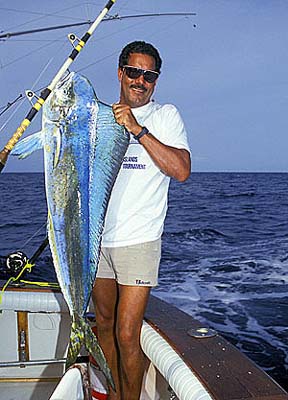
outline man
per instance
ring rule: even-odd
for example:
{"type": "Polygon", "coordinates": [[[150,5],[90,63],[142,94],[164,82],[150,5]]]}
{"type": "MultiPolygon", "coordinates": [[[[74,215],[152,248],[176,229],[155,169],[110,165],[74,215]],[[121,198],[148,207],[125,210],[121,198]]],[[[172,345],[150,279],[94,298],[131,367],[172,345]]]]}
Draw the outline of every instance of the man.
{"type": "Polygon", "coordinates": [[[110,390],[108,400],[139,400],[144,370],[144,358],[139,341],[142,322],[151,287],[157,285],[161,248],[161,236],[167,208],[167,195],[170,177],[184,182],[190,175],[190,156],[185,129],[177,109],[172,105],[161,106],[151,100],[160,72],[162,62],[158,52],[151,44],[137,41],[129,44],[123,49],[119,57],[118,76],[120,84],[120,101],[112,106],[116,121],[125,127],[131,135],[131,140],[113,189],[107,213],[102,241],[101,255],[93,295],[95,309],[98,338],[112,372],[117,389],[116,393],[110,390]]]}

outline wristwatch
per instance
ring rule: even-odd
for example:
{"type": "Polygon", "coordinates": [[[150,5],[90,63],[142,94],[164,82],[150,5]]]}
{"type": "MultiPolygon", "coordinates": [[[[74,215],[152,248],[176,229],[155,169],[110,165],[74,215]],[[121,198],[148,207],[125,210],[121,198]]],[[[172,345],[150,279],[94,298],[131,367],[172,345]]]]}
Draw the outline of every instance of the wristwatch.
{"type": "Polygon", "coordinates": [[[139,141],[144,135],[149,134],[149,130],[144,126],[138,135],[134,135],[132,132],[133,137],[139,142],[139,141]]]}

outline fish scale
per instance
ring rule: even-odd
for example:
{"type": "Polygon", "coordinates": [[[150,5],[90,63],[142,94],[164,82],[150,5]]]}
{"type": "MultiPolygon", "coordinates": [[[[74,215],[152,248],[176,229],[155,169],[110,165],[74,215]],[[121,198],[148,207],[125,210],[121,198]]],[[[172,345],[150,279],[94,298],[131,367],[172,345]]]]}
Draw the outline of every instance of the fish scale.
{"type": "Polygon", "coordinates": [[[46,194],[48,209],[48,237],[57,277],[72,319],[70,340],[66,366],[70,366],[76,359],[83,345],[93,355],[112,387],[114,387],[112,376],[102,351],[89,325],[85,320],[85,314],[91,295],[96,275],[99,259],[102,233],[109,200],[113,186],[129,143],[129,134],[123,127],[116,123],[111,107],[99,101],[90,82],[85,77],[72,72],[58,84],[43,107],[43,122],[42,131],[19,141],[11,153],[24,158],[37,149],[44,148],[46,194]]]}

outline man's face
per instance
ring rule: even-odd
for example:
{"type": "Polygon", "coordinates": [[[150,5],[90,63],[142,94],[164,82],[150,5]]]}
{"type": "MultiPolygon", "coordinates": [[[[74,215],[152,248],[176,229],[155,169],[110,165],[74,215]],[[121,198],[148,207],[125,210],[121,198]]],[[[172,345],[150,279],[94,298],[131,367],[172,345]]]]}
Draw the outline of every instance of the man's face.
{"type": "MultiPolygon", "coordinates": [[[[139,78],[133,79],[129,78],[124,70],[119,68],[118,71],[118,78],[120,82],[121,86],[120,91],[120,102],[128,105],[133,108],[139,107],[144,105],[148,103],[154,91],[155,86],[157,81],[149,83],[145,80],[143,74],[139,78]]],[[[155,61],[153,57],[145,54],[137,53],[131,53],[128,60],[128,65],[143,69],[144,70],[150,70],[155,71],[155,61]]]]}

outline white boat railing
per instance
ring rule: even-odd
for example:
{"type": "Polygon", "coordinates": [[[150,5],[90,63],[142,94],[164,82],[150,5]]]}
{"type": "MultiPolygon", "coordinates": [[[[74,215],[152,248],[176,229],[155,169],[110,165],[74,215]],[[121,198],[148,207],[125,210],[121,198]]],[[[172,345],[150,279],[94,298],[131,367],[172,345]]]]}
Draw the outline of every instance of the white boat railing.
{"type": "Polygon", "coordinates": [[[19,291],[13,290],[11,291],[5,291],[2,295],[2,300],[0,304],[0,310],[9,310],[14,311],[18,310],[30,312],[65,313],[64,312],[68,313],[68,308],[63,296],[61,292],[55,292],[23,291],[19,291]]]}
{"type": "Polygon", "coordinates": [[[167,381],[179,399],[184,400],[213,400],[213,399],[190,368],[185,364],[181,358],[162,336],[146,322],[144,320],[141,333],[141,345],[143,350],[146,355],[167,381]]]}

